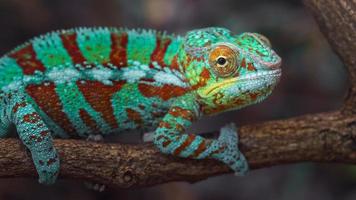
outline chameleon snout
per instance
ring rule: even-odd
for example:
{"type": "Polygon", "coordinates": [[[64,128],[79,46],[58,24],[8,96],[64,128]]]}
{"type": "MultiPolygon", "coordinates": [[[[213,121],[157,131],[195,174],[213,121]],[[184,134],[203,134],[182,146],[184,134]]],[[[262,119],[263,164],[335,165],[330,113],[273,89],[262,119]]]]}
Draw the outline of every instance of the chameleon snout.
{"type": "Polygon", "coordinates": [[[272,54],[272,59],[273,57],[272,61],[268,62],[264,62],[263,64],[265,65],[267,69],[271,70],[275,70],[280,69],[282,64],[282,60],[281,57],[280,57],[272,50],[273,51],[272,54]]]}

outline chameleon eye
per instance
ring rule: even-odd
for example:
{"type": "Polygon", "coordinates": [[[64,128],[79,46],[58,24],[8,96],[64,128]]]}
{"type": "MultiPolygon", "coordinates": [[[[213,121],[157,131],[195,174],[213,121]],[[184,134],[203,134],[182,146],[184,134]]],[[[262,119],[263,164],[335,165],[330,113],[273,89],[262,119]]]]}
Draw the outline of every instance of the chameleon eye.
{"type": "Polygon", "coordinates": [[[218,76],[223,77],[227,77],[234,74],[237,70],[238,64],[238,56],[239,58],[238,52],[234,50],[226,45],[219,45],[212,49],[209,55],[209,63],[213,70],[218,76]]]}
{"type": "Polygon", "coordinates": [[[271,43],[268,38],[263,35],[258,33],[254,33],[253,35],[261,42],[267,46],[270,47],[272,47],[271,43]]]}

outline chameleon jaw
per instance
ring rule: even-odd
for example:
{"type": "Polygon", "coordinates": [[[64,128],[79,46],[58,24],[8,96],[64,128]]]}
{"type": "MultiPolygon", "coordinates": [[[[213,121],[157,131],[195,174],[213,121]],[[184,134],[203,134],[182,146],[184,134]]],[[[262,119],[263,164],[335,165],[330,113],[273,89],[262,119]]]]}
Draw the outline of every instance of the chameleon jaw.
{"type": "Polygon", "coordinates": [[[212,96],[220,91],[221,91],[221,89],[230,87],[230,86],[235,84],[238,82],[243,83],[241,82],[250,81],[257,81],[262,80],[265,82],[273,83],[274,82],[276,83],[281,75],[281,69],[273,69],[275,70],[258,72],[252,75],[247,75],[240,77],[236,77],[230,78],[214,84],[213,85],[203,89],[199,91],[198,92],[201,97],[208,97],[212,96]]]}
{"type": "Polygon", "coordinates": [[[238,81],[238,78],[236,77],[233,78],[230,78],[220,82],[216,83],[211,86],[208,87],[204,89],[199,92],[200,96],[205,97],[211,96],[219,91],[217,90],[219,89],[230,86],[238,81]]]}

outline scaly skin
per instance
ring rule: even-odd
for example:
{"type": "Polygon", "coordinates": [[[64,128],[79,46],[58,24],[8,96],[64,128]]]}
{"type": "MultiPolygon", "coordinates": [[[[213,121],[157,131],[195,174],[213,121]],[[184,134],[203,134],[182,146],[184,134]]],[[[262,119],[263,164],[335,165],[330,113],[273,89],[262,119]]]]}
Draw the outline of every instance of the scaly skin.
{"type": "Polygon", "coordinates": [[[197,159],[214,158],[225,163],[240,175],[247,172],[248,166],[244,156],[238,151],[236,130],[232,124],[222,128],[220,137],[216,140],[205,139],[195,134],[186,134],[186,130],[195,120],[204,115],[210,115],[233,109],[237,109],[263,100],[271,93],[281,74],[279,68],[281,60],[270,47],[269,41],[260,34],[246,33],[234,35],[224,28],[208,28],[191,31],[183,38],[153,31],[106,28],[80,28],[69,30],[54,32],[38,37],[8,53],[0,59],[0,136],[5,138],[9,125],[15,124],[20,138],[31,152],[41,183],[48,184],[54,183],[59,171],[59,159],[52,142],[52,137],[72,138],[98,134],[104,135],[129,131],[154,131],[154,144],[164,153],[197,159]]]}

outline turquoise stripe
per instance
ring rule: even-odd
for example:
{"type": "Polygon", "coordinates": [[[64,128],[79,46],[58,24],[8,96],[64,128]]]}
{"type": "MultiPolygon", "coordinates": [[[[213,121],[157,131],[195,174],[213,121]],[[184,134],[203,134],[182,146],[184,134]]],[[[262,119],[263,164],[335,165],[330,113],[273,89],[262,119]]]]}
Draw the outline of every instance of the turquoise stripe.
{"type": "Polygon", "coordinates": [[[98,126],[101,132],[104,133],[108,132],[110,129],[109,125],[105,121],[100,113],[94,110],[91,106],[85,99],[81,92],[75,84],[70,85],[68,84],[57,84],[56,91],[60,99],[63,106],[63,109],[66,114],[80,136],[84,137],[86,133],[92,133],[91,129],[85,123],[81,118],[79,114],[79,110],[82,109],[88,112],[88,113],[98,126]]]}
{"type": "Polygon", "coordinates": [[[130,30],[129,32],[128,30],[128,35],[127,54],[128,60],[134,61],[138,61],[142,64],[149,64],[151,55],[156,47],[156,36],[153,31],[146,31],[144,30],[140,33],[134,30],[130,30]]]}
{"type": "Polygon", "coordinates": [[[67,52],[63,45],[62,41],[59,35],[60,34],[56,32],[52,32],[42,37],[35,38],[32,42],[34,50],[36,53],[37,57],[44,65],[47,69],[55,66],[58,67],[59,65],[63,65],[68,63],[72,63],[71,57],[70,56],[67,52]]]}
{"type": "Polygon", "coordinates": [[[111,104],[112,102],[113,113],[117,122],[119,125],[119,129],[122,130],[128,129],[132,130],[137,128],[137,126],[134,122],[129,119],[127,115],[126,108],[129,108],[127,104],[128,102],[133,103],[129,106],[131,107],[135,107],[138,105],[134,103],[140,103],[141,101],[139,91],[137,90],[137,86],[134,84],[125,84],[121,89],[121,90],[117,92],[112,95],[111,104]],[[137,99],[137,101],[133,102],[132,101],[132,99],[137,99]]]}
{"type": "MultiPolygon", "coordinates": [[[[183,144],[186,140],[188,136],[187,134],[179,135],[181,136],[178,141],[175,139],[179,133],[178,132],[175,134],[178,134],[173,136],[173,137],[169,135],[165,135],[168,136],[170,136],[170,140],[172,141],[174,142],[171,142],[166,148],[170,151],[168,152],[172,153],[183,144]]],[[[172,131],[170,130],[166,130],[166,132],[168,131],[172,131]]]]}
{"type": "Polygon", "coordinates": [[[195,152],[196,148],[197,150],[202,141],[203,143],[203,138],[199,136],[198,136],[196,137],[195,137],[194,141],[183,150],[180,155],[183,157],[187,157],[191,155],[195,152]]]}
{"type": "Polygon", "coordinates": [[[106,63],[110,61],[111,43],[111,33],[109,29],[105,28],[91,29],[85,28],[81,28],[76,31],[77,35],[77,40],[78,46],[81,51],[86,59],[89,63],[106,63]]]}
{"type": "Polygon", "coordinates": [[[179,49],[181,44],[182,44],[182,40],[179,38],[172,38],[172,41],[169,45],[165,54],[164,59],[164,63],[168,64],[169,65],[171,64],[173,59],[175,55],[177,55],[179,49]]]}
{"type": "Polygon", "coordinates": [[[6,86],[14,80],[22,78],[23,74],[22,72],[22,68],[17,64],[16,60],[13,59],[9,57],[6,56],[0,59],[0,89],[6,86]]]}

